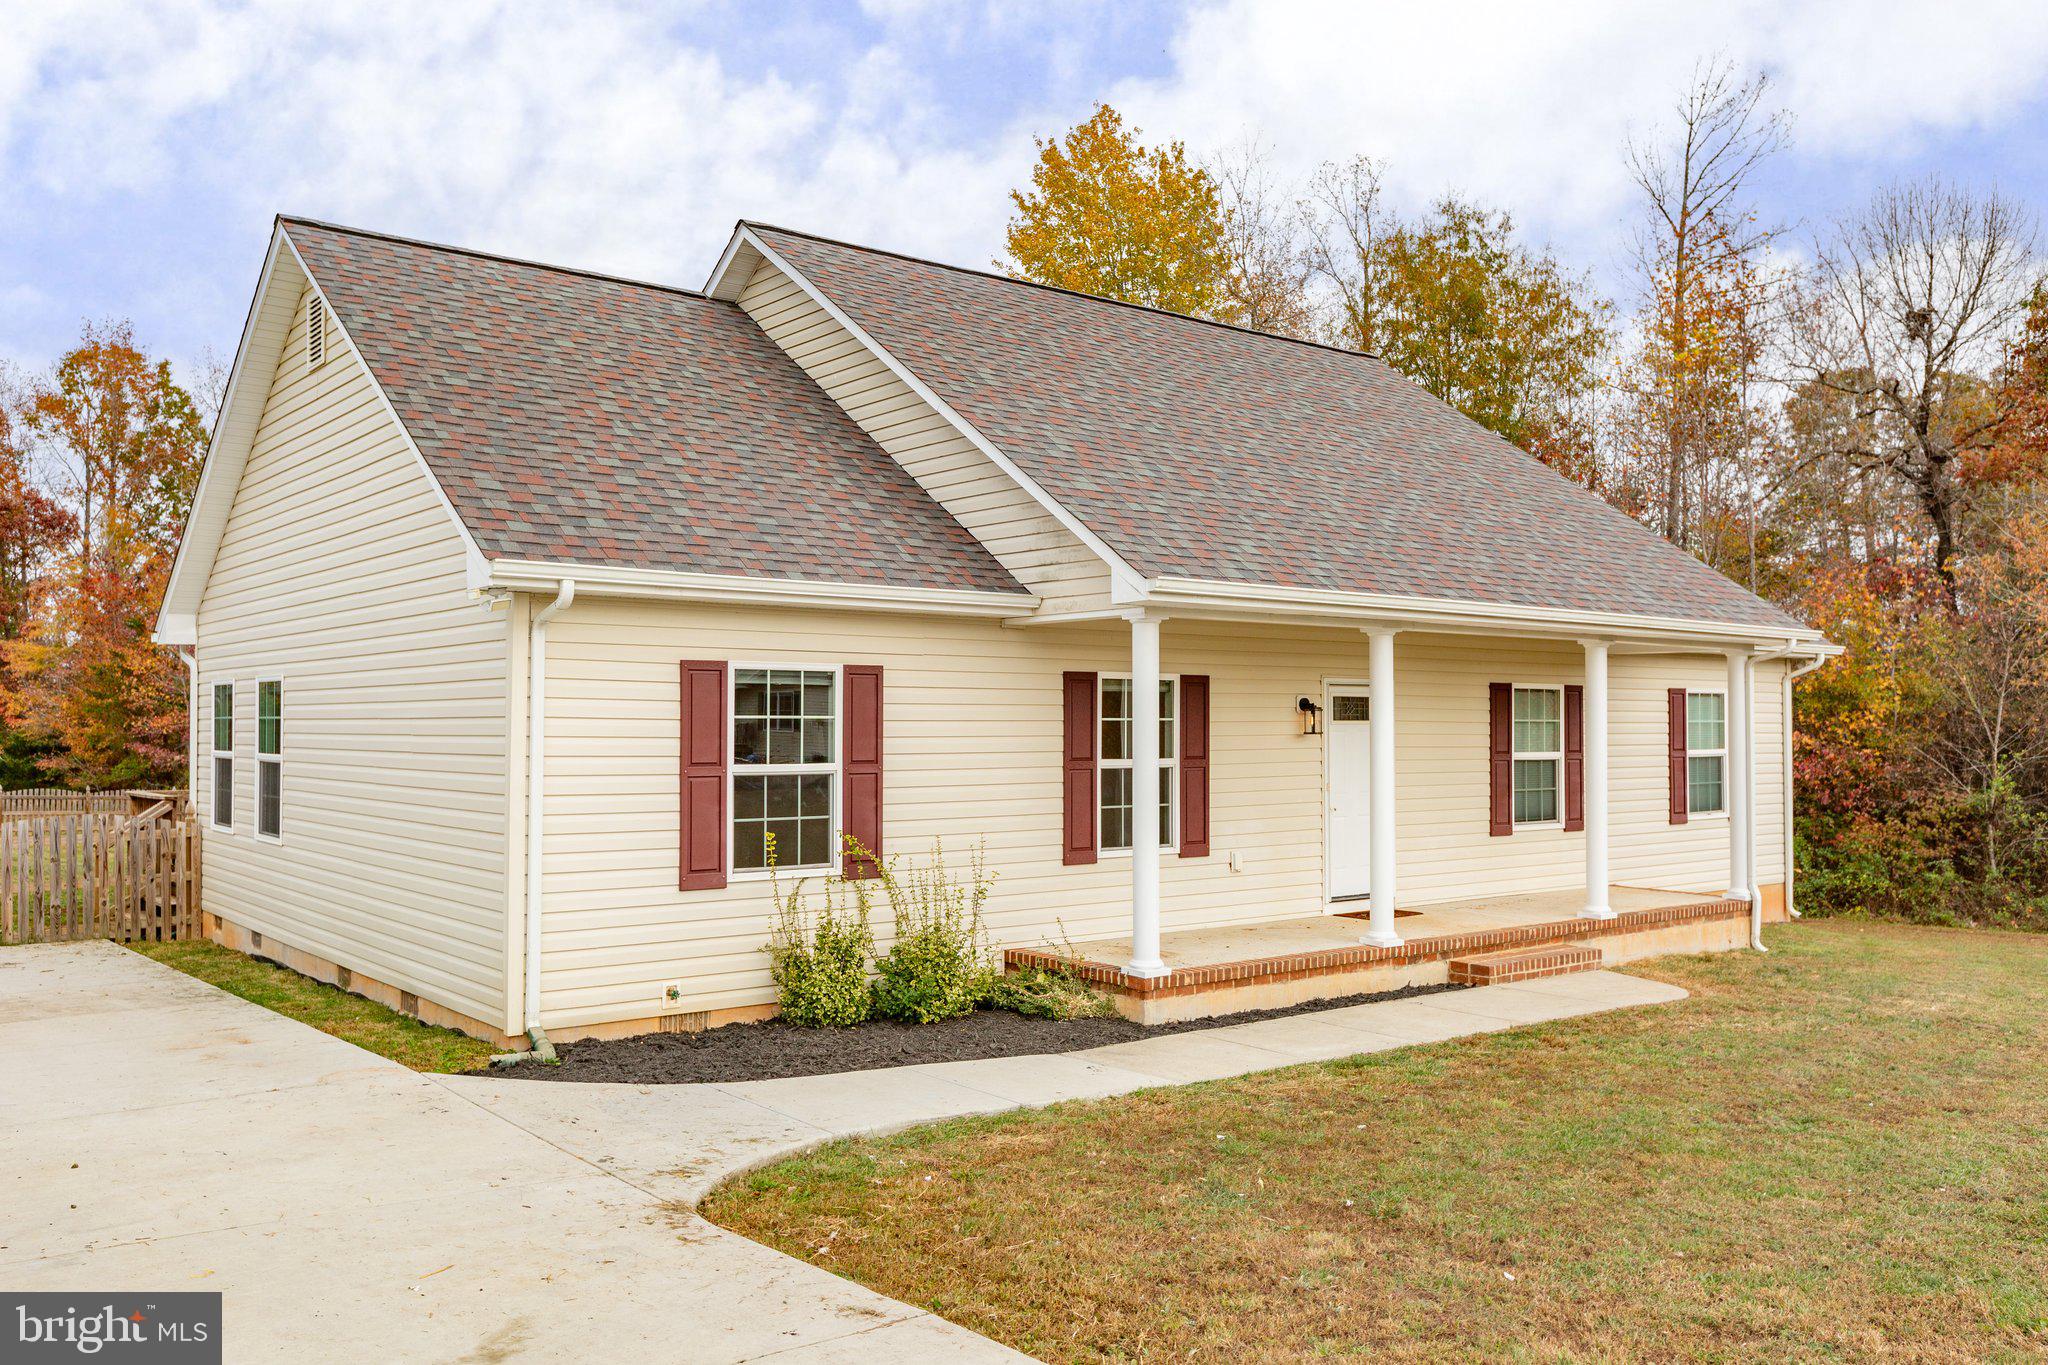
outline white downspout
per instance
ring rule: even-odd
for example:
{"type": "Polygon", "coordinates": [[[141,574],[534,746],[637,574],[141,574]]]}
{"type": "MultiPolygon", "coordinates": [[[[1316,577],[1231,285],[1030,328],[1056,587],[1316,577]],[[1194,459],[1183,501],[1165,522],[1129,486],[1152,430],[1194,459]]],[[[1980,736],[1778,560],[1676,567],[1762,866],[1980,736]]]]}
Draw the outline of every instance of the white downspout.
{"type": "Polygon", "coordinates": [[[189,818],[197,820],[197,764],[199,749],[197,738],[199,689],[197,675],[196,647],[178,650],[176,654],[188,672],[188,723],[187,748],[188,774],[187,789],[189,818]]]}
{"type": "MultiPolygon", "coordinates": [[[[1756,768],[1755,665],[1785,658],[1795,650],[1790,644],[1757,652],[1750,657],[1740,705],[1744,708],[1745,780],[1754,787],[1756,768]]],[[[1749,874],[1750,927],[1750,947],[1757,952],[1768,952],[1762,941],[1763,910],[1757,854],[1755,800],[1748,801],[1744,828],[1739,835],[1746,844],[1745,864],[1749,874]]],[[[1784,800],[1781,813],[1784,862],[1788,870],[1784,887],[1789,909],[1791,890],[1790,876],[1792,836],[1791,809],[1791,769],[1790,670],[1787,671],[1783,762],[1784,800]]]]}
{"type": "Polygon", "coordinates": [[[545,775],[546,622],[573,603],[576,581],[567,577],[560,582],[556,598],[531,616],[529,649],[526,865],[525,882],[525,919],[523,939],[523,1020],[532,1049],[531,1054],[507,1054],[505,1060],[516,1060],[530,1055],[548,1064],[556,1060],[554,1049],[541,1026],[541,941],[544,898],[543,879],[543,851],[545,775]]]}
{"type": "Polygon", "coordinates": [[[1817,655],[1796,668],[1787,668],[1783,682],[1784,740],[1785,755],[1784,774],[1784,896],[1788,919],[1800,918],[1794,903],[1793,892],[1796,875],[1796,854],[1793,835],[1794,827],[1795,786],[1793,772],[1793,754],[1795,734],[1794,713],[1794,680],[1823,666],[1828,660],[1826,655],[1817,655]]]}

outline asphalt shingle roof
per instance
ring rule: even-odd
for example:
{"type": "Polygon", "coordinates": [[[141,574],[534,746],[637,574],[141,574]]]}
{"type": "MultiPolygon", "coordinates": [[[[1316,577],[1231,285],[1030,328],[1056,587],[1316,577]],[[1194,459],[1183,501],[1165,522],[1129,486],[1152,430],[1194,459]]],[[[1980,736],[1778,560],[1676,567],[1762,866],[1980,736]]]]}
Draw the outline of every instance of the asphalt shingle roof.
{"type": "Polygon", "coordinates": [[[1422,390],[1382,361],[750,223],[759,236],[1141,574],[1688,619],[1785,629],[1799,623],[1422,390]]]}
{"type": "Polygon", "coordinates": [[[694,294],[288,219],[284,229],[486,556],[788,579],[1019,592],[1021,587],[990,553],[840,410],[736,306],[694,294]]]}

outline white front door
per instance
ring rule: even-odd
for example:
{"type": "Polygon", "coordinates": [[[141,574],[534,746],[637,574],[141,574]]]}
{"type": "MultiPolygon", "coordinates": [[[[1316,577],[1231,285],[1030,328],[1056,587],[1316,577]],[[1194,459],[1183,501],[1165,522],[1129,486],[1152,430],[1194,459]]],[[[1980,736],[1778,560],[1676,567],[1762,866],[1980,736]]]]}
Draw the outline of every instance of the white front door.
{"type": "Polygon", "coordinates": [[[1370,699],[1366,687],[1332,687],[1328,692],[1325,728],[1328,785],[1326,826],[1328,843],[1329,893],[1332,899],[1366,896],[1369,890],[1370,699]]]}

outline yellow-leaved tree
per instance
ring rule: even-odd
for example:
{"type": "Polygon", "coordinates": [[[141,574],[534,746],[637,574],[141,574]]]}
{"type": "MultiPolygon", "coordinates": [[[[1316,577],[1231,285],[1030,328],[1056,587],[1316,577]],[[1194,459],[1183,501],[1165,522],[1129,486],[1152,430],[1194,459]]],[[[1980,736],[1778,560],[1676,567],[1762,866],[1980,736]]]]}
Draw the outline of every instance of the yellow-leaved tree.
{"type": "Polygon", "coordinates": [[[1182,142],[1147,148],[1113,108],[1104,104],[1086,121],[1056,140],[1040,140],[1030,188],[1011,192],[1014,211],[1005,236],[1010,260],[997,264],[1018,278],[1196,316],[1217,317],[1229,313],[1230,254],[1225,234],[1226,220],[1218,185],[1207,171],[1188,160],[1182,142]]]}

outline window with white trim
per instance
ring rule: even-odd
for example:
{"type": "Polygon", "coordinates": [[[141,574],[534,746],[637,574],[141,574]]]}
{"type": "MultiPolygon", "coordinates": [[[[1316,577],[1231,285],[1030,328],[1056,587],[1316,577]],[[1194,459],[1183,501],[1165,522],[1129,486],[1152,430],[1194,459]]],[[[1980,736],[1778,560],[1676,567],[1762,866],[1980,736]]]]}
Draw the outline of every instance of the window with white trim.
{"type": "Polygon", "coordinates": [[[1722,692],[1688,692],[1686,696],[1686,778],[1688,811],[1692,814],[1726,813],[1725,773],[1727,747],[1726,724],[1726,696],[1722,692]]]}
{"type": "Polygon", "coordinates": [[[234,795],[233,774],[234,767],[233,750],[234,687],[232,682],[213,684],[212,731],[212,824],[217,830],[232,831],[234,795]]]}
{"type": "Polygon", "coordinates": [[[1517,826],[1561,823],[1564,732],[1562,686],[1515,686],[1512,691],[1512,817],[1517,826]]]}
{"type": "MultiPolygon", "coordinates": [[[[1104,851],[1127,850],[1132,847],[1133,791],[1132,689],[1129,675],[1104,675],[1099,678],[1098,716],[1099,720],[1098,766],[1099,846],[1104,851]]],[[[1177,847],[1175,814],[1178,736],[1177,677],[1163,677],[1160,684],[1159,795],[1160,846],[1169,852],[1177,847]]]]}
{"type": "Polygon", "coordinates": [[[769,868],[772,848],[774,865],[782,870],[829,868],[837,854],[837,779],[839,768],[838,673],[834,668],[740,667],[733,669],[731,795],[732,868],[741,872],[769,868]]]}
{"type": "Polygon", "coordinates": [[[256,834],[262,838],[281,839],[282,763],[282,680],[258,680],[256,687],[256,834]]]}

